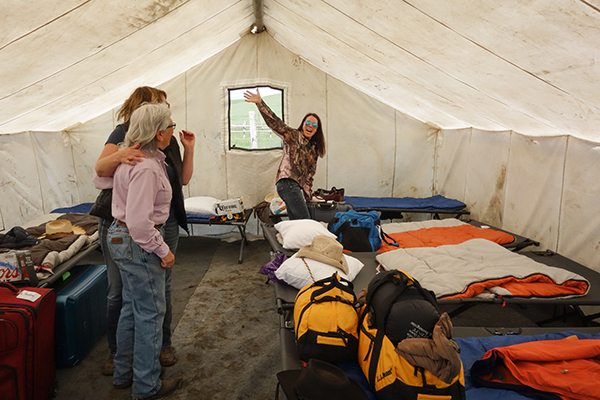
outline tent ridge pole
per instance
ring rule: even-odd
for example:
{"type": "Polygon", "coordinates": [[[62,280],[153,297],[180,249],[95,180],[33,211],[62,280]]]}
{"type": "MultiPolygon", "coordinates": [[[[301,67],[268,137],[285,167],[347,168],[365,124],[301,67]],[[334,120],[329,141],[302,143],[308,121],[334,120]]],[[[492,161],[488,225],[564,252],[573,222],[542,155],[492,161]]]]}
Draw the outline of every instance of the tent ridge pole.
{"type": "Polygon", "coordinates": [[[266,30],[263,19],[264,13],[264,0],[254,0],[253,8],[254,12],[255,21],[254,25],[251,30],[252,34],[257,34],[262,32],[266,30]]]}

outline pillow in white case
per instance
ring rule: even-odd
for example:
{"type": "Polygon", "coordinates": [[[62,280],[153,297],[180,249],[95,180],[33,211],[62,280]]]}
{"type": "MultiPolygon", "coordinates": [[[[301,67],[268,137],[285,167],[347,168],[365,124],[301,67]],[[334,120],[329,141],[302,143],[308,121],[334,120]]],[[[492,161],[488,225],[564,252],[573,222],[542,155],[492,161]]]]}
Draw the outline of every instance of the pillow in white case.
{"type": "Polygon", "coordinates": [[[205,216],[209,216],[216,215],[216,204],[219,200],[213,197],[203,196],[198,196],[184,199],[184,204],[186,213],[205,216]]]}
{"type": "Polygon", "coordinates": [[[349,269],[348,275],[336,267],[318,261],[307,258],[298,258],[294,255],[286,260],[282,264],[275,272],[276,277],[284,281],[291,286],[300,289],[309,284],[314,283],[304,261],[306,261],[315,280],[315,281],[329,277],[336,272],[343,278],[352,282],[361,270],[364,265],[361,261],[351,256],[345,255],[349,269]]]}
{"type": "Polygon", "coordinates": [[[299,249],[304,246],[312,244],[313,238],[318,235],[325,235],[337,239],[337,238],[333,233],[329,232],[325,225],[317,221],[309,219],[301,219],[299,220],[285,220],[274,225],[275,229],[281,234],[283,241],[282,245],[284,249],[299,249]]]}

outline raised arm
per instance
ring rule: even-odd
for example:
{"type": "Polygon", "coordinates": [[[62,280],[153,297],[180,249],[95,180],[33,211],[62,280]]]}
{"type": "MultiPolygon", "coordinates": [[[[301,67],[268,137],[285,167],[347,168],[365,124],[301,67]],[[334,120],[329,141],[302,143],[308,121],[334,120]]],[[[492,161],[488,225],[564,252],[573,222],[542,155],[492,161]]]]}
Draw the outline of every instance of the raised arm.
{"type": "Polygon", "coordinates": [[[182,164],[182,176],[183,180],[182,184],[187,185],[192,177],[193,171],[194,148],[195,142],[195,137],[194,133],[183,129],[180,133],[180,139],[184,149],[182,164]]]}
{"type": "Polygon", "coordinates": [[[268,106],[261,98],[258,88],[256,94],[249,91],[244,92],[245,101],[255,103],[264,120],[267,125],[277,136],[281,137],[284,141],[288,141],[292,136],[294,129],[285,124],[268,106]]]}

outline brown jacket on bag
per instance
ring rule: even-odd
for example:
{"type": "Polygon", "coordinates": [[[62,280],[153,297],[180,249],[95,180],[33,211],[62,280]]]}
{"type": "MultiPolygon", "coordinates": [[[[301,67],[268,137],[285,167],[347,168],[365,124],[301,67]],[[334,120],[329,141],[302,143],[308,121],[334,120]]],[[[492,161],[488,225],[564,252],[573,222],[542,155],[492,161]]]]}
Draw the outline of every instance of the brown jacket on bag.
{"type": "Polygon", "coordinates": [[[442,381],[449,384],[457,375],[460,371],[461,367],[461,360],[459,356],[459,349],[457,344],[452,338],[452,324],[450,318],[447,313],[443,313],[434,328],[432,339],[420,338],[407,338],[397,344],[395,351],[400,355],[406,359],[410,364],[416,367],[422,367],[430,372],[442,381]]]}

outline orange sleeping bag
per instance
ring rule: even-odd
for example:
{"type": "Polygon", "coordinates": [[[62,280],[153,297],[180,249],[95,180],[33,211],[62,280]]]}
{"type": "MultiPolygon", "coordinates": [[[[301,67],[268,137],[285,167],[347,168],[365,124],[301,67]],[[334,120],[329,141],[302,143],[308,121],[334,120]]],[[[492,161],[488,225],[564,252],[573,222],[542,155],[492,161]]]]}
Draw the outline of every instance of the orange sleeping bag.
{"type": "Polygon", "coordinates": [[[383,242],[378,252],[384,252],[402,248],[429,247],[437,247],[443,245],[448,245],[459,244],[471,239],[480,238],[489,240],[499,244],[505,244],[513,242],[515,240],[514,236],[504,232],[489,228],[480,228],[466,224],[461,226],[425,228],[411,231],[394,233],[389,234],[399,245],[399,247],[392,246],[383,242]]]}

